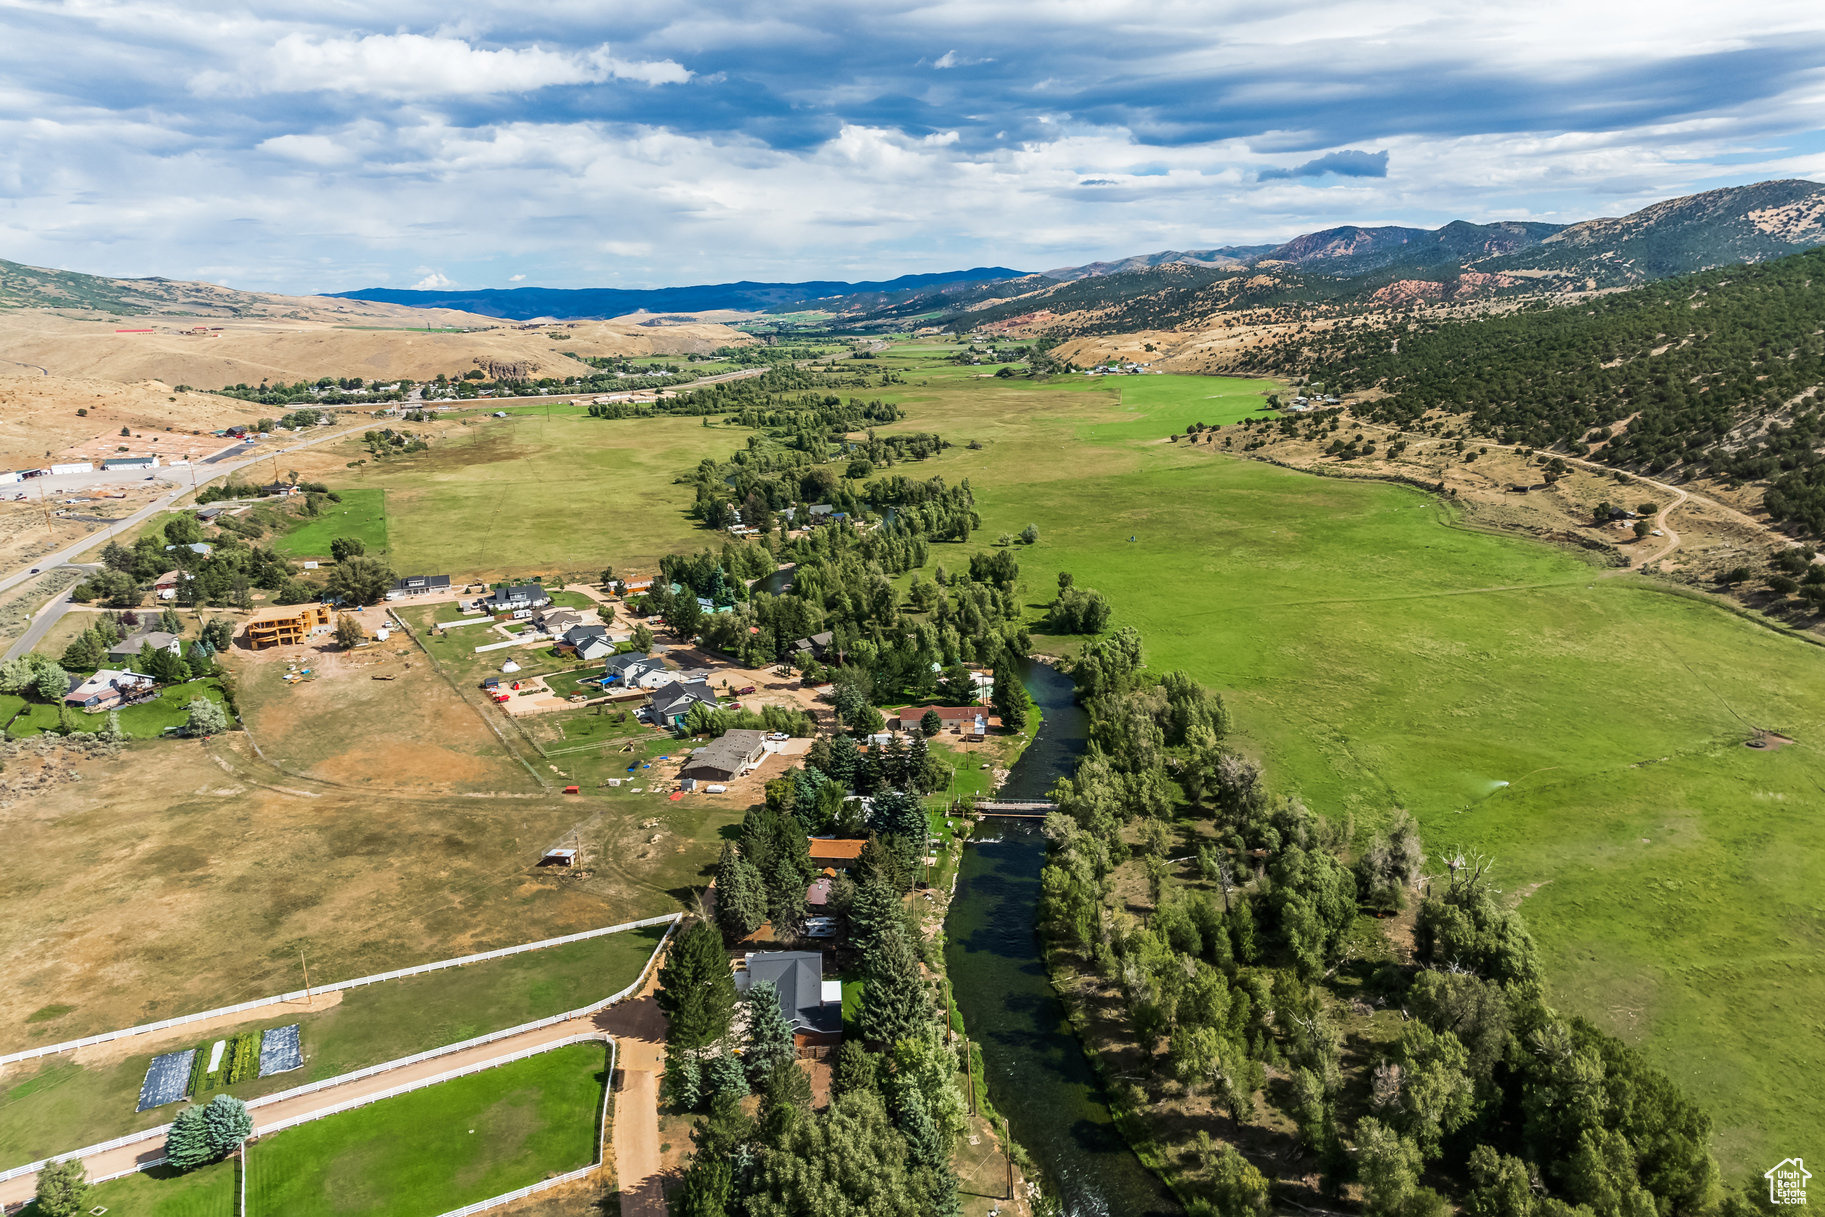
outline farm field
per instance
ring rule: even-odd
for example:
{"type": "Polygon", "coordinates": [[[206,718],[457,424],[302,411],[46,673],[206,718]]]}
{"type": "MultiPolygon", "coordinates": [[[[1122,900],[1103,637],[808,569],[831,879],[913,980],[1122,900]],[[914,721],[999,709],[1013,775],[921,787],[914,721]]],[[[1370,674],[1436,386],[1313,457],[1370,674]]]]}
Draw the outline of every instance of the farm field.
{"type": "Polygon", "coordinates": [[[273,543],[274,549],[287,556],[329,559],[331,540],[341,537],[350,537],[360,540],[369,556],[389,557],[385,490],[380,488],[338,490],[342,503],[328,503],[324,515],[305,519],[300,525],[273,543]]]}
{"type": "Polygon", "coordinates": [[[149,1059],[157,1053],[242,1032],[298,1023],[306,1063],[302,1069],[220,1088],[246,1100],[579,1008],[619,991],[636,980],[664,935],[664,926],[654,926],[323,996],[310,1007],[299,1004],[274,1008],[263,1017],[200,1031],[182,1029],[13,1067],[0,1091],[0,1166],[10,1166],[170,1121],[176,1106],[133,1111],[149,1059]]]}
{"type": "Polygon", "coordinates": [[[263,1217],[416,1217],[448,1211],[590,1163],[597,1158],[598,1123],[607,1083],[606,1048],[598,1042],[561,1048],[282,1131],[251,1146],[248,1157],[248,1210],[263,1217]]]}
{"type": "MultiPolygon", "coordinates": [[[[133,1217],[233,1217],[235,1210],[235,1163],[230,1159],[185,1172],[159,1167],[95,1185],[88,1194],[88,1211],[98,1208],[133,1217]]],[[[35,1200],[19,1211],[18,1217],[42,1217],[35,1200]]]]}

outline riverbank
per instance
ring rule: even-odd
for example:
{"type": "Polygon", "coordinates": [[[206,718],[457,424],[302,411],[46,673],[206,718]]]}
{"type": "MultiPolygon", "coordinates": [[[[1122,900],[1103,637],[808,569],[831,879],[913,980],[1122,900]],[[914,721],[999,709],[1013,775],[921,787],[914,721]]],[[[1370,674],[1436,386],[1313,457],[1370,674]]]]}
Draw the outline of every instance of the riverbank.
{"type": "MultiPolygon", "coordinates": [[[[946,921],[946,967],[954,983],[955,999],[981,1053],[979,1085],[1044,1188],[1043,1205],[1073,1217],[1166,1217],[1183,1213],[1175,1197],[1131,1150],[1110,1110],[1103,1084],[1049,978],[1036,921],[1047,845],[1039,820],[989,818],[977,822],[961,863],[946,921]]],[[[1022,674],[1043,723],[1011,768],[1001,793],[1012,798],[1045,798],[1059,777],[1072,773],[1087,744],[1086,723],[1069,678],[1051,666],[1027,664],[1022,674]]]]}

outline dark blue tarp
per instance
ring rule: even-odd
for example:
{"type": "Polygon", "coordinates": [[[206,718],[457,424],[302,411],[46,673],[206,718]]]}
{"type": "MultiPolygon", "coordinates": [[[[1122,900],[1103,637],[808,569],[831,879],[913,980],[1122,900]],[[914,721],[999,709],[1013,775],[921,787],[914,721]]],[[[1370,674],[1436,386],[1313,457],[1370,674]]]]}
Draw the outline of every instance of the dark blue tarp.
{"type": "Polygon", "coordinates": [[[303,1064],[301,1050],[299,1025],[294,1024],[287,1026],[267,1029],[262,1035],[259,1076],[263,1077],[300,1068],[303,1064]]]}
{"type": "Polygon", "coordinates": [[[136,1110],[143,1111],[181,1100],[187,1092],[192,1067],[197,1049],[191,1048],[154,1057],[148,1067],[136,1110]]]}

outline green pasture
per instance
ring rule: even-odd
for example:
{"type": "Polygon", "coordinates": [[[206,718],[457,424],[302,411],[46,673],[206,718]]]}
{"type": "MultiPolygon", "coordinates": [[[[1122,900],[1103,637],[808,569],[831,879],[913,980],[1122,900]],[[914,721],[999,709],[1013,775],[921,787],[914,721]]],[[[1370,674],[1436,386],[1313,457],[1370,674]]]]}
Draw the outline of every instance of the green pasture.
{"type": "Polygon", "coordinates": [[[598,1042],[565,1047],[281,1131],[251,1147],[248,1156],[248,1211],[263,1217],[414,1217],[449,1211],[596,1161],[600,1112],[608,1080],[606,1049],[598,1042]]]}
{"type": "MultiPolygon", "coordinates": [[[[618,991],[638,977],[664,933],[663,924],[346,991],[338,1004],[313,1013],[283,1012],[215,1031],[213,1038],[299,1022],[305,1065],[299,1070],[222,1088],[246,1100],[582,1007],[618,991]]],[[[0,1166],[10,1166],[170,1121],[176,1105],[135,1113],[134,1106],[153,1050],[146,1050],[111,1064],[85,1066],[65,1057],[48,1058],[42,1065],[13,1067],[31,1072],[0,1080],[0,1166]]],[[[189,1046],[195,1039],[158,1043],[160,1052],[189,1046]]]]}
{"type": "Polygon", "coordinates": [[[350,537],[360,540],[369,556],[388,556],[388,518],[385,489],[376,488],[340,489],[341,503],[326,502],[323,514],[302,519],[298,526],[273,543],[275,550],[285,555],[328,559],[331,543],[336,538],[350,537]]]}

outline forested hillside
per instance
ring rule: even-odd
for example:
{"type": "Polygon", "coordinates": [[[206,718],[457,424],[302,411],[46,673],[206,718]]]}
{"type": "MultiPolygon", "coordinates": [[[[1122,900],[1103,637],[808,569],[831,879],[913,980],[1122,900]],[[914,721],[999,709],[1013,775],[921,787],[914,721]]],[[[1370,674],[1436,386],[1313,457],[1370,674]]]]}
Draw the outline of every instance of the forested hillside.
{"type": "Polygon", "coordinates": [[[1316,377],[1331,391],[1384,390],[1388,395],[1359,409],[1382,421],[1411,427],[1430,412],[1469,413],[1471,430],[1504,442],[1562,449],[1653,475],[1710,475],[1733,482],[1766,481],[1766,506],[1777,521],[1808,533],[1825,532],[1825,420],[1818,391],[1825,380],[1825,249],[1757,265],[1706,272],[1563,306],[1534,305],[1515,313],[1464,321],[1408,320],[1391,327],[1369,321],[1301,335],[1269,356],[1274,370],[1316,377]]]}

